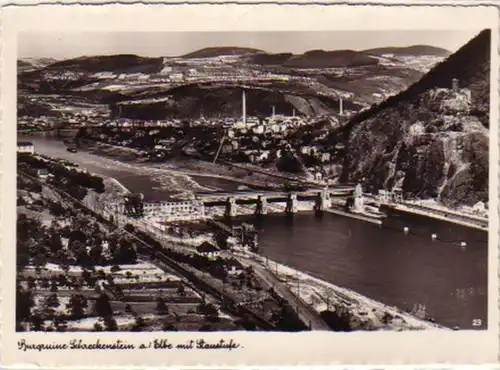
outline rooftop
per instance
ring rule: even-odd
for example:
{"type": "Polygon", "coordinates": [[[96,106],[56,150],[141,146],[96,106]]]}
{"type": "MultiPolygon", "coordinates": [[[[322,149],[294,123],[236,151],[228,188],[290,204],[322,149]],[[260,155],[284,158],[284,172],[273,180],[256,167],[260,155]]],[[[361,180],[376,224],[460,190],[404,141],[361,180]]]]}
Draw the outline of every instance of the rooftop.
{"type": "Polygon", "coordinates": [[[210,243],[205,241],[200,245],[197,248],[197,252],[202,253],[208,253],[215,252],[219,251],[219,248],[210,243]]]}

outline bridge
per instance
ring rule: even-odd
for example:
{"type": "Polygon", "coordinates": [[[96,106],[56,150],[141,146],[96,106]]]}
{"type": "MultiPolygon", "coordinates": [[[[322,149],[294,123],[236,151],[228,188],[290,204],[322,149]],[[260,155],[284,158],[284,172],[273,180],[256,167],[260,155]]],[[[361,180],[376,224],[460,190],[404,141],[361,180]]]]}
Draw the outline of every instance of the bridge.
{"type": "Polygon", "coordinates": [[[300,191],[246,191],[224,192],[215,192],[197,193],[196,199],[192,201],[170,202],[144,203],[144,213],[149,215],[158,216],[170,220],[178,220],[187,218],[192,219],[206,218],[206,209],[209,207],[225,207],[225,217],[235,217],[237,214],[237,207],[243,205],[255,205],[255,214],[260,215],[266,215],[269,211],[269,204],[276,203],[285,203],[285,212],[289,214],[293,214],[298,212],[298,201],[310,201],[314,202],[314,210],[318,211],[322,211],[331,207],[331,201],[332,197],[346,197],[352,195],[354,191],[354,186],[340,186],[328,188],[311,188],[300,191]]]}

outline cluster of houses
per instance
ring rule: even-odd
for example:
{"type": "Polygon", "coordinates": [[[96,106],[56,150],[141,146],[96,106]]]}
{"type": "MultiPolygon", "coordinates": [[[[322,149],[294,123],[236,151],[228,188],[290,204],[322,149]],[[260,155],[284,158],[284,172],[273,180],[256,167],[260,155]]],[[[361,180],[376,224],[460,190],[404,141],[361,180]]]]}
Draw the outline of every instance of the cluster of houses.
{"type": "MultiPolygon", "coordinates": [[[[316,119],[301,117],[272,116],[262,120],[252,117],[247,117],[245,122],[238,121],[227,129],[227,138],[222,147],[222,153],[227,154],[243,153],[248,160],[252,163],[260,163],[268,161],[272,159],[281,157],[282,153],[282,148],[289,148],[296,147],[298,152],[303,155],[308,155],[316,159],[322,163],[328,163],[331,159],[331,154],[329,150],[313,144],[309,145],[303,145],[300,142],[296,143],[291,139],[290,134],[295,132],[298,128],[310,125],[316,121],[316,119]]],[[[335,147],[334,150],[343,149],[335,147]]]]}
{"type": "MultiPolygon", "coordinates": [[[[265,81],[288,81],[292,78],[302,79],[299,77],[292,77],[288,75],[249,69],[239,68],[232,68],[227,66],[227,62],[217,63],[210,63],[210,61],[204,58],[199,66],[196,60],[190,60],[184,64],[175,63],[175,64],[166,64],[158,74],[150,74],[137,72],[133,73],[98,72],[90,76],[93,78],[104,80],[114,80],[141,83],[141,82],[160,83],[178,83],[189,82],[194,83],[198,82],[201,83],[222,81],[229,82],[254,81],[260,80],[265,81]]],[[[72,74],[65,77],[71,79],[72,74]]]]}
{"type": "MultiPolygon", "coordinates": [[[[215,261],[220,257],[221,251],[217,246],[209,242],[205,241],[196,248],[196,253],[201,256],[206,258],[211,261],[215,261]]],[[[244,266],[237,260],[233,258],[224,260],[224,264],[226,268],[229,275],[238,275],[245,271],[244,266]]]]}
{"type": "Polygon", "coordinates": [[[51,116],[41,115],[37,117],[23,116],[18,117],[17,124],[17,130],[42,130],[40,131],[51,129],[61,124],[68,125],[82,126],[87,125],[102,125],[103,120],[109,118],[109,111],[106,109],[95,109],[89,108],[87,109],[78,109],[71,110],[69,109],[65,112],[59,109],[57,116],[51,116]]]}

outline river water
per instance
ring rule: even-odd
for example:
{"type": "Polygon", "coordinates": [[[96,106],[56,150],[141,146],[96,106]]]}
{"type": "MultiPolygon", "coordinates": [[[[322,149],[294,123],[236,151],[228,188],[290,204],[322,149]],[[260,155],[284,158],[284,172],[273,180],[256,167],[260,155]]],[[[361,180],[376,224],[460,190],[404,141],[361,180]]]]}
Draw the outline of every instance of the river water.
{"type": "MultiPolygon", "coordinates": [[[[331,214],[325,214],[319,218],[311,213],[300,213],[291,219],[280,215],[268,215],[262,220],[249,219],[258,227],[260,253],[270,258],[337,285],[351,289],[376,300],[410,311],[419,307],[441,324],[449,327],[458,326],[462,329],[485,329],[487,324],[487,234],[482,232],[444,222],[413,216],[402,216],[389,220],[382,226],[331,214]],[[402,232],[405,225],[411,229],[409,235],[402,232]],[[430,240],[433,233],[438,236],[437,241],[430,240]],[[482,325],[473,327],[473,320],[482,325]],[[467,243],[466,247],[459,246],[462,241],[467,243]]],[[[214,178],[196,177],[196,183],[192,177],[149,169],[132,163],[125,163],[82,151],[75,153],[67,152],[61,142],[41,137],[30,137],[39,153],[72,161],[92,172],[114,177],[133,191],[144,193],[147,200],[159,200],[176,193],[205,188],[236,189],[239,183],[214,178]]]]}
{"type": "Polygon", "coordinates": [[[272,259],[298,269],[318,278],[355,291],[374,299],[409,311],[421,307],[440,324],[451,327],[458,326],[463,329],[485,329],[487,324],[487,248],[486,233],[434,220],[425,220],[428,224],[423,226],[423,220],[409,217],[381,226],[331,214],[325,214],[320,219],[313,214],[302,213],[291,218],[277,215],[269,215],[255,224],[259,231],[259,245],[260,253],[272,259]],[[481,319],[482,326],[473,327],[472,321],[481,319]],[[403,230],[404,225],[410,228],[410,233],[406,236],[403,230]],[[436,241],[430,240],[433,233],[439,237],[436,241]],[[459,245],[461,241],[468,243],[465,249],[459,245]],[[411,230],[416,223],[415,231],[411,230]]]}
{"type": "Polygon", "coordinates": [[[143,193],[146,201],[157,201],[166,200],[177,194],[184,194],[197,191],[204,191],[212,189],[227,190],[236,190],[241,183],[222,178],[187,175],[177,172],[149,167],[145,164],[139,164],[133,155],[121,154],[119,158],[106,156],[102,150],[95,148],[89,151],[82,149],[75,153],[68,152],[63,141],[55,140],[52,136],[39,134],[23,137],[23,139],[33,142],[37,153],[70,161],[91,172],[115,178],[122,183],[131,191],[135,193],[143,193]]]}

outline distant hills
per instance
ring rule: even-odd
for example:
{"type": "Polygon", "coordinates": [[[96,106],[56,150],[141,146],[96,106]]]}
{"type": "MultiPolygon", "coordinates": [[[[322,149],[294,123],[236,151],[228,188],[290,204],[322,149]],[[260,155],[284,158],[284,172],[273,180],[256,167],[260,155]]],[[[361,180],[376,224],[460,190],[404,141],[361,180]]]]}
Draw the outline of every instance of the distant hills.
{"type": "Polygon", "coordinates": [[[17,67],[19,72],[25,72],[37,70],[45,67],[51,64],[56,62],[58,60],[51,58],[22,58],[17,61],[17,67]]]}
{"type": "Polygon", "coordinates": [[[448,204],[473,204],[478,201],[488,202],[488,174],[490,46],[491,32],[486,29],[404,91],[360,113],[351,120],[346,128],[349,132],[343,176],[344,181],[364,181],[367,190],[389,189],[400,186],[407,194],[422,198],[436,198],[448,204]],[[452,90],[452,81],[458,79],[458,91],[452,90]]]}
{"type": "MultiPolygon", "coordinates": [[[[423,58],[417,56],[403,60],[376,57],[362,52],[350,50],[313,50],[300,54],[285,53],[271,54],[258,49],[227,46],[203,48],[180,57],[164,58],[151,58],[128,54],[88,56],[59,61],[55,60],[40,62],[39,68],[33,67],[34,61],[18,60],[19,88],[24,94],[57,94],[75,96],[94,103],[120,105],[120,109],[111,111],[121,117],[152,119],[162,119],[170,117],[205,117],[239,116],[241,112],[241,89],[244,85],[248,92],[248,114],[268,115],[273,104],[281,114],[291,114],[294,110],[297,114],[308,115],[338,114],[339,96],[344,96],[344,109],[353,112],[378,102],[400,91],[415,81],[442,57],[423,58]],[[221,60],[207,68],[197,59],[210,58],[224,55],[232,56],[230,61],[221,60]],[[170,75],[182,76],[176,79],[170,75]]],[[[23,104],[22,113],[46,111],[52,106],[37,106],[36,99],[31,99],[29,104],[23,104]]]]}
{"type": "Polygon", "coordinates": [[[425,55],[438,56],[448,56],[450,52],[441,48],[425,45],[416,45],[407,47],[389,47],[365,50],[364,51],[346,50],[335,50],[331,51],[319,50],[310,50],[302,54],[284,53],[268,53],[259,49],[225,46],[227,47],[212,47],[206,48],[189,53],[182,56],[183,59],[198,58],[209,58],[227,55],[238,56],[246,56],[246,62],[261,65],[278,65],[293,68],[336,68],[369,65],[375,65],[379,62],[377,58],[371,57],[374,55],[393,54],[397,56],[421,56],[425,55]]]}
{"type": "Polygon", "coordinates": [[[184,55],[181,57],[186,59],[197,58],[208,58],[227,55],[241,55],[253,53],[260,53],[264,51],[252,48],[240,47],[229,46],[223,47],[219,46],[217,47],[212,47],[204,48],[184,55]]]}
{"type": "Polygon", "coordinates": [[[50,69],[70,70],[76,72],[101,72],[106,71],[122,73],[132,73],[141,72],[145,73],[150,72],[150,73],[159,72],[163,67],[163,58],[153,58],[141,57],[136,55],[126,54],[122,54],[118,55],[86,56],[56,62],[49,65],[50,69]]]}
{"type": "Polygon", "coordinates": [[[299,68],[322,68],[345,67],[351,67],[367,65],[374,65],[378,64],[378,60],[367,55],[361,52],[350,50],[324,51],[325,50],[312,50],[300,55],[289,58],[284,64],[285,66],[299,68]]]}
{"type": "Polygon", "coordinates": [[[402,47],[386,47],[370,49],[364,50],[363,53],[373,55],[377,55],[392,54],[400,56],[410,56],[431,55],[447,57],[452,53],[445,49],[437,47],[426,45],[412,45],[414,46],[402,47]]]}

